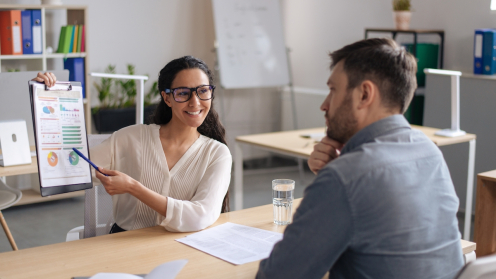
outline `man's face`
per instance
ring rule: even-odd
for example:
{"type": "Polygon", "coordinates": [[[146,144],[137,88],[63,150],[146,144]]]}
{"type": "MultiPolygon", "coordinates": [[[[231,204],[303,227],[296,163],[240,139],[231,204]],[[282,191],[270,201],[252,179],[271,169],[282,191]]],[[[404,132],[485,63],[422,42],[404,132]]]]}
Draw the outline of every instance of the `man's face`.
{"type": "Polygon", "coordinates": [[[353,99],[352,90],[347,90],[348,86],[348,79],[343,67],[343,61],[340,61],[334,68],[328,81],[328,85],[330,92],[321,106],[321,110],[325,112],[325,116],[327,129],[327,136],[332,139],[344,144],[356,133],[358,122],[354,114],[353,99]]]}

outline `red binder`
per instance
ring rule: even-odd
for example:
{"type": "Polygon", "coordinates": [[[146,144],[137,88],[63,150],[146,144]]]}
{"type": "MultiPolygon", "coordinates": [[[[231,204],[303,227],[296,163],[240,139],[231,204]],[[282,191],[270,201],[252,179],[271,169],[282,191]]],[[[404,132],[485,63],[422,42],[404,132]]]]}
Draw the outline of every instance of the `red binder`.
{"type": "Polygon", "coordinates": [[[20,10],[11,10],[9,11],[0,11],[0,46],[2,55],[23,55],[22,45],[21,12],[20,10]]]}

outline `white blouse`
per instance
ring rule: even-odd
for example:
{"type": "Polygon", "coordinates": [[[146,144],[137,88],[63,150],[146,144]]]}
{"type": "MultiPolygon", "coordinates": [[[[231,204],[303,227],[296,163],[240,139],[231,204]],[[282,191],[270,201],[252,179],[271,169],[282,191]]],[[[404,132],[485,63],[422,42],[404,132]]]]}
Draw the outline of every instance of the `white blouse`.
{"type": "MultiPolygon", "coordinates": [[[[131,230],[158,225],[163,226],[167,231],[180,232],[197,231],[208,227],[217,220],[221,212],[222,203],[229,186],[232,161],[232,157],[227,146],[213,139],[201,135],[178,161],[169,172],[167,162],[160,139],[159,133],[160,125],[135,125],[124,128],[114,133],[100,145],[91,148],[90,153],[91,159],[96,165],[125,173],[155,192],[168,197],[166,218],[130,194],[119,194],[113,196],[113,212],[116,223],[125,230],[131,230]]],[[[93,175],[95,186],[102,183],[93,175]]]]}

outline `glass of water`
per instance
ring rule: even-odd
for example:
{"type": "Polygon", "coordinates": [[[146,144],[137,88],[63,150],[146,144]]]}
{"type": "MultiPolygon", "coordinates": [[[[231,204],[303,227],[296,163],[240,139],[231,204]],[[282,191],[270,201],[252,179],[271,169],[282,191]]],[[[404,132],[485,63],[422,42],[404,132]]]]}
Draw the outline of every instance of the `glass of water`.
{"type": "Polygon", "coordinates": [[[273,203],[274,223],[278,225],[286,225],[291,223],[292,219],[292,206],[294,193],[295,181],[288,179],[277,179],[272,181],[273,199],[273,203]]]}

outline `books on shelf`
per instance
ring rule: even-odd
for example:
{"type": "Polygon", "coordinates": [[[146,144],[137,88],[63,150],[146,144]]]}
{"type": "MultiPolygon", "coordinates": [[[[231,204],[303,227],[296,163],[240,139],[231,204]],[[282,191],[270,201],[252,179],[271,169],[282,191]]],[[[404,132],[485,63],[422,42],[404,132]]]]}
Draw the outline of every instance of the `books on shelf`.
{"type": "Polygon", "coordinates": [[[31,10],[10,10],[0,11],[0,43],[1,55],[42,54],[42,31],[41,10],[37,9],[31,10]]]}
{"type": "Polygon", "coordinates": [[[474,74],[478,74],[491,75],[496,74],[496,29],[476,29],[474,36],[474,74]]]}
{"type": "Polygon", "coordinates": [[[68,25],[66,26],[62,26],[60,34],[58,47],[57,49],[57,53],[79,53],[85,51],[85,45],[84,47],[85,39],[85,25],[68,25]]]}

